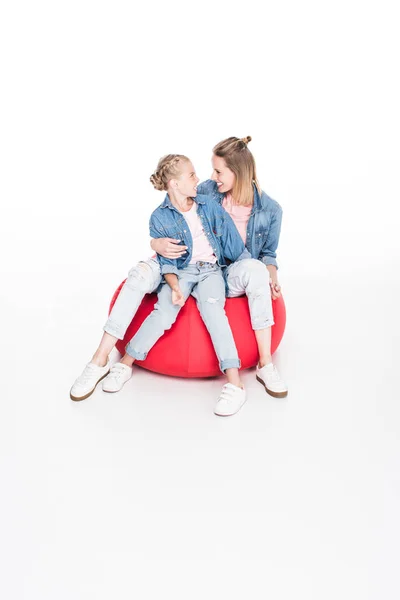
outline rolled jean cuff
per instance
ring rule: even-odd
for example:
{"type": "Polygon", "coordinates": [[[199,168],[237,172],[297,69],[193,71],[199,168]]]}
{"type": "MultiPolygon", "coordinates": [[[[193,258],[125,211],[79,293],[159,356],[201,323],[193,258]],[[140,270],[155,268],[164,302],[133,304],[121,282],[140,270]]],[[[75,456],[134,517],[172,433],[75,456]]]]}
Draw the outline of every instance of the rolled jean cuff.
{"type": "Polygon", "coordinates": [[[120,326],[119,326],[110,319],[109,318],[103,328],[104,331],[110,335],[119,339],[119,340],[123,340],[123,339],[125,335],[125,330],[122,330],[120,326]]]}
{"type": "Polygon", "coordinates": [[[125,349],[126,353],[130,356],[136,360],[145,360],[147,356],[148,352],[139,352],[135,350],[134,349],[131,345],[132,344],[128,344],[125,349]]]}
{"type": "Polygon", "coordinates": [[[269,327],[271,327],[275,324],[273,319],[268,319],[263,323],[255,325],[252,322],[252,329],[255,331],[265,329],[269,327]]]}
{"type": "Polygon", "coordinates": [[[220,362],[220,368],[223,373],[224,373],[226,369],[231,368],[238,368],[238,370],[241,366],[241,362],[240,359],[227,359],[220,362]]]}

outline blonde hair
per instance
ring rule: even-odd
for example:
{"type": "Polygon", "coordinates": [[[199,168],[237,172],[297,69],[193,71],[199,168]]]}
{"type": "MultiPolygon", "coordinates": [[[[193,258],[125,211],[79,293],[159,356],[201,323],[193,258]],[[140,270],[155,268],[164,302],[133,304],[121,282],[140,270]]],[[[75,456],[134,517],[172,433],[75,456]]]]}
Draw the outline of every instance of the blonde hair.
{"type": "Polygon", "coordinates": [[[227,167],[235,174],[235,183],[232,191],[232,195],[236,204],[245,206],[252,205],[254,199],[253,182],[260,194],[262,192],[256,176],[256,167],[254,157],[246,145],[252,140],[251,135],[244,138],[230,137],[217,144],[212,150],[215,155],[224,159],[227,167]]]}
{"type": "Polygon", "coordinates": [[[167,191],[168,184],[171,179],[178,177],[181,173],[180,165],[182,161],[190,161],[186,156],[177,154],[170,154],[161,158],[154,173],[151,175],[150,180],[156,190],[167,191]]]}

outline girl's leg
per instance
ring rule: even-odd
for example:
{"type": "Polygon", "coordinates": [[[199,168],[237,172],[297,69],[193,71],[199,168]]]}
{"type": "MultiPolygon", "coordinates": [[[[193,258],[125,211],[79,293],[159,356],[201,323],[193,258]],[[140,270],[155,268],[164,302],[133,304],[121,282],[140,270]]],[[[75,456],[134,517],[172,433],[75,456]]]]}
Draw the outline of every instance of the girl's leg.
{"type": "MultiPolygon", "coordinates": [[[[145,320],[139,329],[126,347],[126,353],[121,362],[126,365],[131,366],[135,360],[144,360],[150,350],[166,330],[170,329],[176,319],[181,307],[177,305],[172,304],[172,292],[170,287],[165,283],[162,287],[158,295],[158,300],[151,314],[145,320]]],[[[192,274],[186,269],[179,274],[179,285],[185,298],[188,298],[195,283],[192,274]]]]}
{"type": "MultiPolygon", "coordinates": [[[[165,283],[158,295],[158,300],[153,311],[145,320],[135,335],[126,347],[126,352],[121,361],[112,366],[109,374],[103,381],[103,391],[110,392],[117,392],[121,390],[123,386],[132,376],[132,366],[135,360],[144,360],[152,347],[163,334],[174,323],[181,308],[180,306],[172,304],[172,292],[170,287],[165,283]]],[[[186,299],[190,293],[192,285],[182,285],[182,281],[180,281],[181,288],[186,299]]]]}
{"type": "Polygon", "coordinates": [[[241,386],[238,370],[240,366],[240,362],[233,336],[224,308],[226,299],[225,296],[225,283],[220,268],[205,273],[193,290],[191,294],[195,297],[199,311],[209,333],[217,356],[219,361],[221,371],[226,373],[228,380],[235,385],[241,386]]]}
{"type": "Polygon", "coordinates": [[[225,283],[220,268],[207,273],[199,282],[191,294],[196,298],[199,311],[208,330],[216,353],[219,360],[221,370],[227,375],[228,383],[223,388],[217,402],[214,413],[221,416],[229,416],[235,414],[239,410],[246,400],[246,394],[239,375],[240,362],[231,329],[224,309],[225,301],[225,283]]]}

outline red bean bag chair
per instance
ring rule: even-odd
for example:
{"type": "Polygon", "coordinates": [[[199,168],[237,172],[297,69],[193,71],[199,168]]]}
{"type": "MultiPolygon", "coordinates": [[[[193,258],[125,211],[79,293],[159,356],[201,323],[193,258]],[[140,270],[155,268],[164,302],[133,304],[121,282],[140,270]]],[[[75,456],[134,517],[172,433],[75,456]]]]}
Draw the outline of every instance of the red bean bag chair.
{"type": "MultiPolygon", "coordinates": [[[[194,298],[190,296],[181,310],[176,321],[172,326],[158,341],[149,352],[146,359],[142,361],[136,360],[135,364],[151,371],[167,375],[189,378],[198,377],[208,377],[221,375],[217,358],[208,332],[200,315],[194,298]]],[[[242,296],[237,298],[227,298],[225,306],[226,313],[231,326],[241,363],[241,368],[246,369],[255,366],[258,360],[258,352],[254,332],[251,327],[247,296],[242,296]]],[[[125,348],[147,316],[151,313],[157,300],[157,294],[153,293],[145,296],[125,335],[124,339],[117,342],[116,347],[121,354],[125,354],[125,348]]],[[[274,325],[272,329],[272,341],[271,346],[272,354],[276,350],[282,338],[286,322],[286,311],[283,296],[273,301],[274,325]]],[[[115,292],[110,305],[110,312],[125,281],[123,281],[115,292]]]]}

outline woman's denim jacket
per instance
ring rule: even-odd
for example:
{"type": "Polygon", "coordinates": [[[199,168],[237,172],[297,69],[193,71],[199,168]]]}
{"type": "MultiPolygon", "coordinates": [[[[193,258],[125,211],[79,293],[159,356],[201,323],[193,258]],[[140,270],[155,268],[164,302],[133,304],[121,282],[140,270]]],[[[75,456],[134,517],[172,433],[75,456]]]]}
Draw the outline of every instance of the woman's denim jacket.
{"type": "MultiPolygon", "coordinates": [[[[276,250],[278,246],[281,226],[282,214],[282,208],[276,201],[272,199],[263,191],[260,195],[254,183],[254,202],[252,211],[247,226],[246,248],[250,251],[251,257],[260,260],[266,265],[273,265],[278,268],[276,260],[276,250]]],[[[219,192],[215,181],[208,180],[198,185],[198,193],[210,195],[220,206],[224,198],[224,194],[219,192]]]]}
{"type": "MultiPolygon", "coordinates": [[[[222,268],[227,266],[227,259],[232,262],[246,258],[251,258],[235,225],[229,214],[211,197],[198,193],[194,200],[197,204],[197,213],[201,220],[202,226],[217,259],[218,263],[222,268]]],[[[181,240],[180,244],[188,247],[185,255],[176,259],[168,259],[157,254],[157,258],[160,265],[162,275],[174,272],[177,276],[179,270],[188,266],[192,256],[193,246],[193,239],[188,224],[182,213],[175,208],[167,194],[163,203],[151,214],[149,226],[151,238],[158,238],[168,237],[181,240]]]]}

